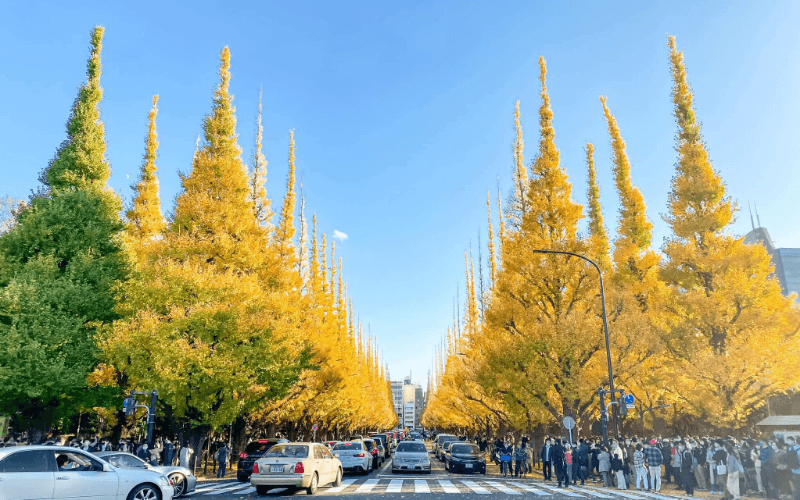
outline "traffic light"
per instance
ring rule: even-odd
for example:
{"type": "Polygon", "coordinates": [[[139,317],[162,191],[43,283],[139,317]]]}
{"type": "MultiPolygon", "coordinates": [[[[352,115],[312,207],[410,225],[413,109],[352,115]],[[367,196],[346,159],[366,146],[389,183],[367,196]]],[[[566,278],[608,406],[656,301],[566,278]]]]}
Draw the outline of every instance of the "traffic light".
{"type": "Polygon", "coordinates": [[[622,417],[626,417],[628,413],[628,408],[627,404],[623,401],[619,401],[620,416],[622,417]]]}

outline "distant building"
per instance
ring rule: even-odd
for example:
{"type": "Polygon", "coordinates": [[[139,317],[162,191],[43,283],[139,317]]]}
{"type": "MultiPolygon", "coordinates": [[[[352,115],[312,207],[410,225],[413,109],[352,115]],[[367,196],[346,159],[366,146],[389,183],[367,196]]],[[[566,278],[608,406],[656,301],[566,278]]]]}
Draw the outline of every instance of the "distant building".
{"type": "Polygon", "coordinates": [[[776,248],[770,237],[766,228],[762,227],[756,227],[753,223],[753,230],[745,235],[744,244],[762,244],[770,255],[775,270],[774,274],[778,279],[783,294],[787,296],[795,292],[800,298],[800,248],[776,248]]]}
{"type": "Polygon", "coordinates": [[[421,427],[420,422],[425,403],[423,390],[420,384],[412,383],[410,375],[401,381],[391,381],[393,400],[394,406],[400,423],[400,427],[411,429],[416,429],[421,427]]]}

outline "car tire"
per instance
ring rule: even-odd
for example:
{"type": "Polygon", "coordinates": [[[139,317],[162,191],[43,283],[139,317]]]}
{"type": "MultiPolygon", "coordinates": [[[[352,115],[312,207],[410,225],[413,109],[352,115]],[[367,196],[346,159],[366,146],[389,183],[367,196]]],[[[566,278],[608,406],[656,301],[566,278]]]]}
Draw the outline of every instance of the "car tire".
{"type": "Polygon", "coordinates": [[[268,486],[262,485],[257,485],[256,488],[256,493],[261,496],[264,496],[268,494],[270,488],[268,486]]]}
{"type": "Polygon", "coordinates": [[[244,475],[238,475],[237,473],[237,481],[240,482],[246,482],[249,480],[248,476],[244,475]]]}
{"type": "Polygon", "coordinates": [[[309,487],[306,490],[307,495],[313,495],[317,492],[319,479],[318,474],[315,472],[312,477],[311,480],[309,487]]]}
{"type": "Polygon", "coordinates": [[[337,487],[341,486],[342,479],[343,475],[343,472],[341,468],[339,468],[337,474],[336,478],[332,484],[333,487],[337,487]]]}
{"type": "Polygon", "coordinates": [[[127,500],[161,500],[161,493],[155,485],[149,484],[143,484],[134,488],[128,495],[127,500]]]}
{"type": "Polygon", "coordinates": [[[186,478],[182,474],[178,473],[171,473],[168,477],[173,483],[173,487],[175,492],[173,498],[182,497],[186,492],[187,487],[186,478]]]}

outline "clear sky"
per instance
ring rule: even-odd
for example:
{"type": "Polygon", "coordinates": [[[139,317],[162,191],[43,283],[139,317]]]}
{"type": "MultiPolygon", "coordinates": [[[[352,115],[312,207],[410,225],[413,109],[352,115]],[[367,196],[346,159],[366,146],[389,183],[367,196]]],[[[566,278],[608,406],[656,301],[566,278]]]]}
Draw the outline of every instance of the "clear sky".
{"type": "Polygon", "coordinates": [[[504,196],[509,192],[514,100],[521,99],[528,163],[537,144],[538,56],[546,57],[557,144],[579,202],[585,203],[584,143],[593,141],[607,224],[614,231],[617,203],[610,172],[611,154],[598,95],[607,95],[628,146],[634,180],[643,190],[658,247],[669,232],[661,220],[676,161],[666,34],[674,34],[685,56],[698,114],[712,159],[742,209],[732,231],[741,235],[749,230],[748,200],[757,203],[761,220],[779,247],[800,247],[798,220],[800,105],[800,2],[699,2],[694,0],[663,2],[511,2],[302,2],[7,2],[0,23],[0,194],[24,198],[36,185],[37,177],[65,136],[64,126],[77,89],[84,80],[90,30],[96,24],[105,26],[102,118],[105,122],[113,187],[128,201],[140,167],[151,95],[159,94],[159,171],[162,201],[169,210],[179,188],[178,172],[188,170],[204,115],[209,111],[221,47],[229,45],[232,52],[232,84],[245,159],[252,153],[258,88],[264,91],[264,151],[269,161],[268,191],[277,205],[284,194],[289,129],[296,129],[298,175],[304,184],[309,215],[316,211],[322,233],[346,232],[338,247],[357,314],[378,338],[394,379],[409,374],[424,384],[435,344],[451,322],[457,286],[464,299],[464,250],[486,242],[486,190],[495,195],[498,175],[504,196]]]}

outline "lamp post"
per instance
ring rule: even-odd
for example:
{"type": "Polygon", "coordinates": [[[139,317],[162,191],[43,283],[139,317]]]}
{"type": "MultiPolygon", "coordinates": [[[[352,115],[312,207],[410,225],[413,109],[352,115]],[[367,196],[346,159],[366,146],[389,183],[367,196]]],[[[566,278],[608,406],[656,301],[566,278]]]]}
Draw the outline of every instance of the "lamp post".
{"type": "MultiPolygon", "coordinates": [[[[615,394],[612,365],[610,347],[609,333],[606,310],[602,273],[598,265],[592,260],[582,255],[575,253],[566,251],[535,249],[533,253],[554,254],[559,254],[577,257],[589,263],[597,270],[599,277],[602,308],[602,315],[604,330],[608,373],[611,401],[614,402],[615,394]]],[[[601,418],[603,421],[603,438],[606,443],[608,440],[607,414],[605,406],[601,403],[601,418]]],[[[616,404],[613,404],[612,410],[614,433],[615,437],[618,437],[617,414],[616,404]]]]}

